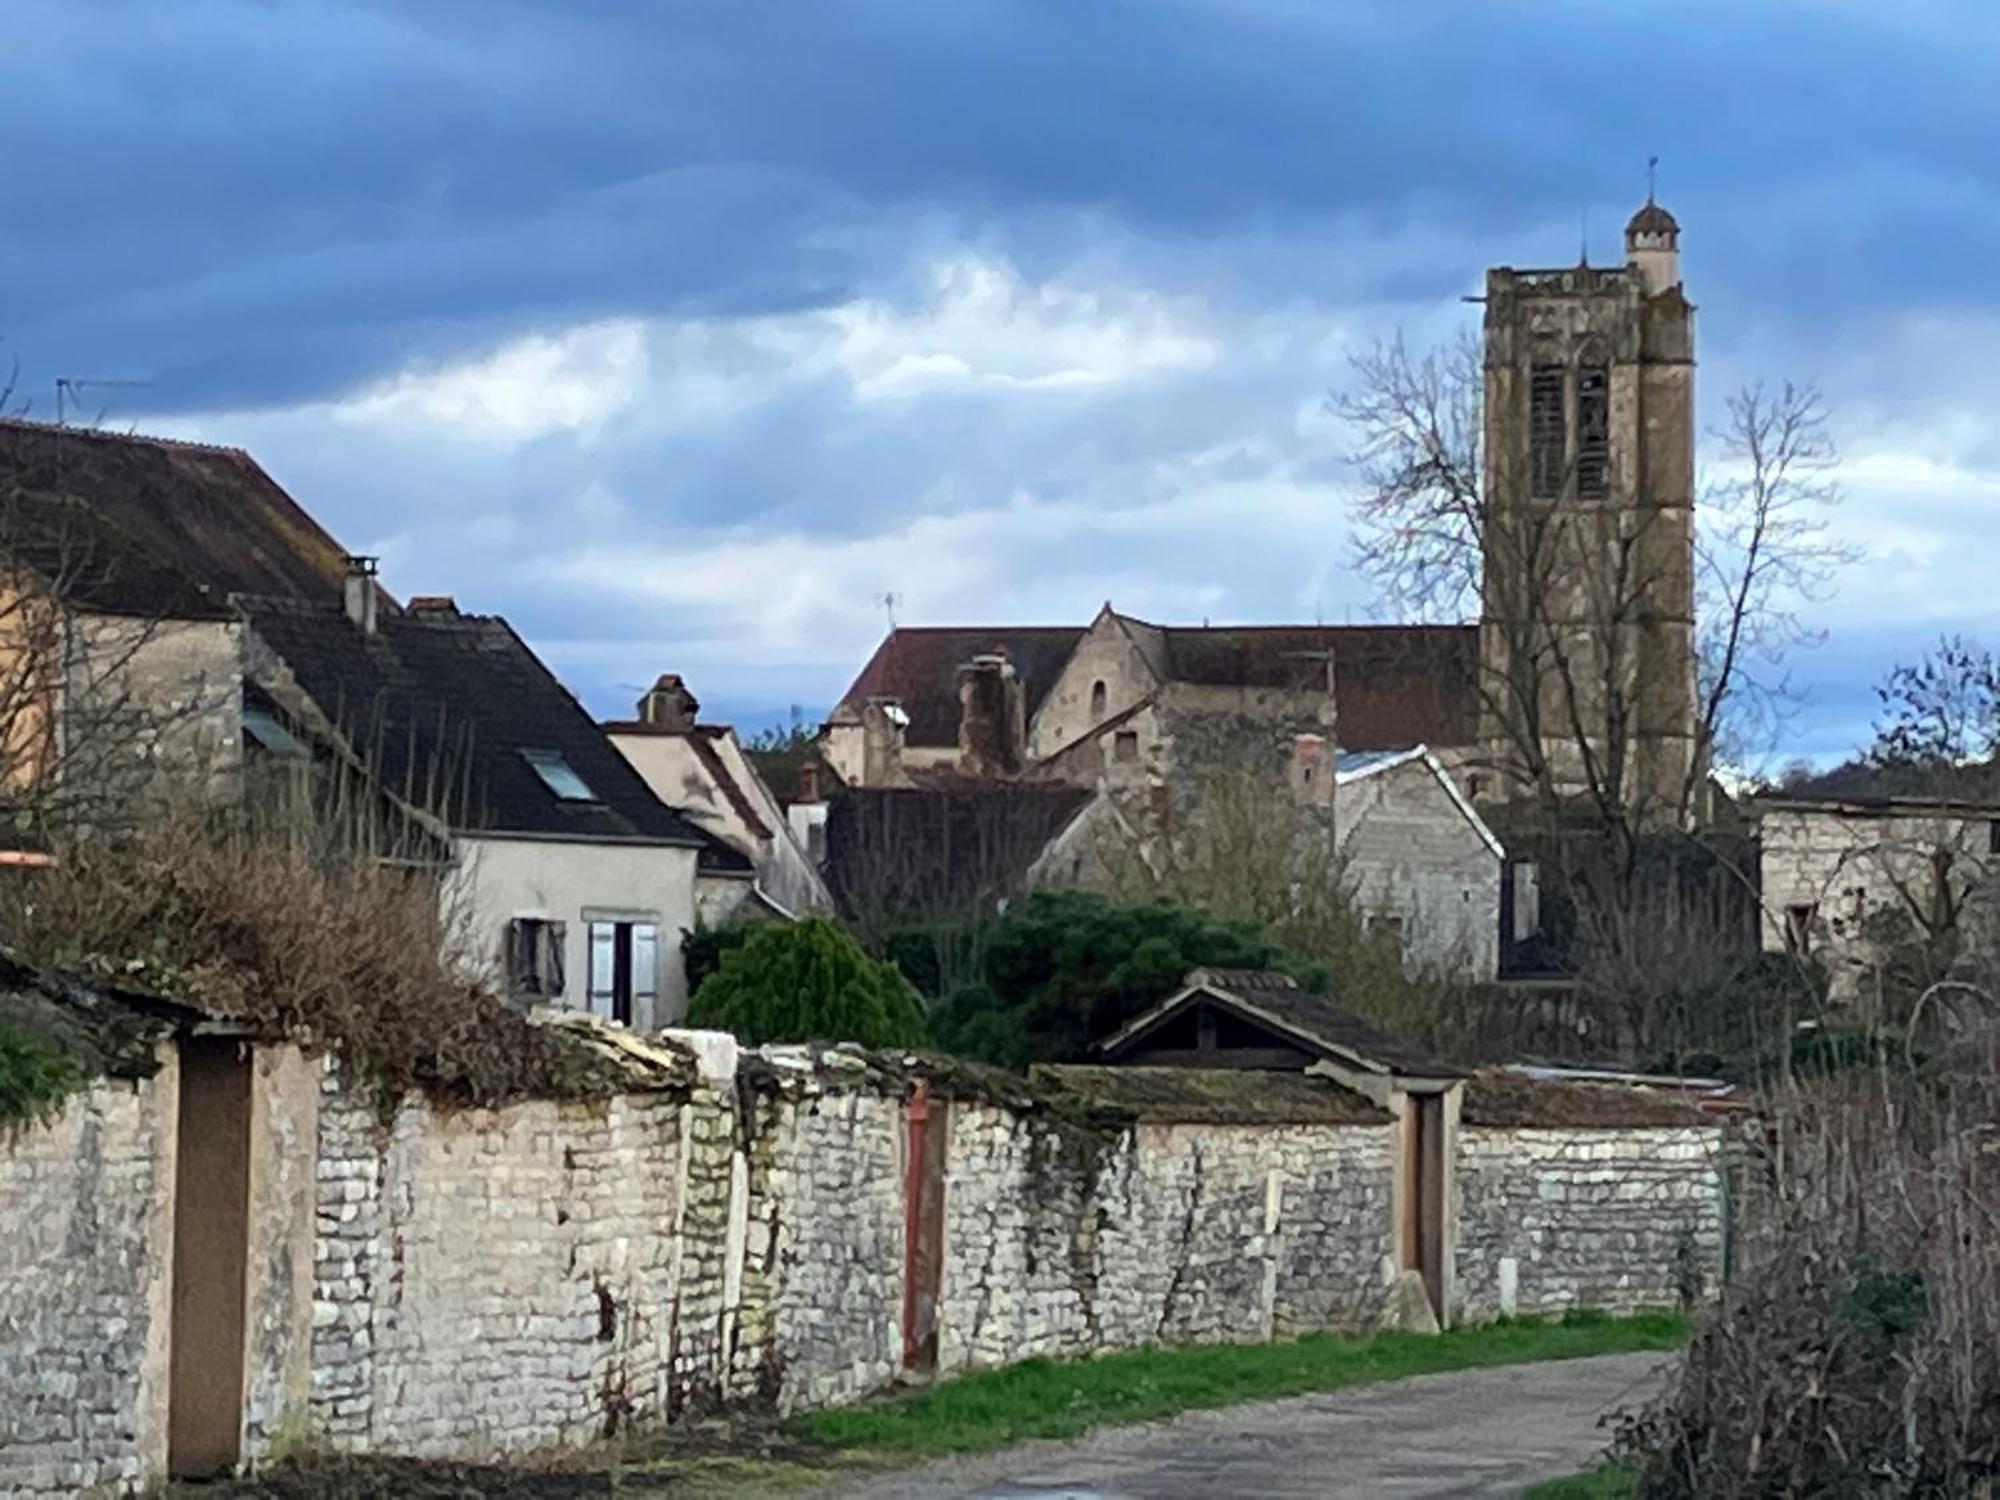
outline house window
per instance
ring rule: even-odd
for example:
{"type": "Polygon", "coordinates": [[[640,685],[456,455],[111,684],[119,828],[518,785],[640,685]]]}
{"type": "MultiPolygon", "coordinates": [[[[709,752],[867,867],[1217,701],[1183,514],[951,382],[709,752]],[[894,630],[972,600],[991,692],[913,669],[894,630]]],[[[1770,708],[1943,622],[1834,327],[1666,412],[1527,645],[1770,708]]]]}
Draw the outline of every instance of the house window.
{"type": "Polygon", "coordinates": [[[1804,955],[1810,951],[1812,925],[1817,913],[1816,903],[1801,903],[1786,906],[1784,911],[1785,933],[1788,949],[1797,954],[1804,955]]]}
{"type": "Polygon", "coordinates": [[[589,925],[590,964],[588,1006],[591,1013],[630,1025],[641,1006],[650,1018],[658,991],[659,926],[656,921],[592,920],[589,925]]]}
{"type": "Polygon", "coordinates": [[[1384,934],[1393,939],[1400,949],[1404,930],[1404,922],[1402,916],[1398,914],[1377,913],[1369,916],[1365,923],[1366,931],[1384,934]]]}
{"type": "Polygon", "coordinates": [[[563,801],[594,802],[598,800],[591,788],[569,764],[561,753],[556,751],[523,749],[519,753],[548,789],[563,801]]]}
{"type": "Polygon", "coordinates": [[[1104,717],[1107,703],[1107,688],[1104,681],[1098,680],[1092,686],[1090,696],[1090,712],[1094,723],[1104,717]]]}
{"type": "Polygon", "coordinates": [[[2000,856],[2000,819],[1988,820],[1987,827],[1987,851],[1990,856],[2000,856]]]}
{"type": "Polygon", "coordinates": [[[505,935],[505,967],[509,993],[520,998],[543,999],[561,997],[566,987],[565,956],[566,923],[538,918],[517,918],[507,924],[505,935]]]}
{"type": "Polygon", "coordinates": [[[1119,762],[1136,762],[1139,754],[1137,732],[1129,730],[1121,730],[1116,733],[1114,739],[1114,759],[1119,762]]]}
{"type": "Polygon", "coordinates": [[[1577,407],[1577,494],[1581,499],[1602,500],[1608,495],[1609,444],[1609,411],[1608,370],[1602,363],[1581,366],[1578,376],[1577,407]]]}
{"type": "Polygon", "coordinates": [[[1540,925],[1538,866],[1530,861],[1521,861],[1512,865],[1512,940],[1517,943],[1526,942],[1535,935],[1540,925]]]}
{"type": "Polygon", "coordinates": [[[1564,383],[1564,366],[1550,363],[1531,366],[1529,397],[1529,449],[1531,494],[1538,498],[1553,498],[1561,494],[1567,458],[1564,383]]]}

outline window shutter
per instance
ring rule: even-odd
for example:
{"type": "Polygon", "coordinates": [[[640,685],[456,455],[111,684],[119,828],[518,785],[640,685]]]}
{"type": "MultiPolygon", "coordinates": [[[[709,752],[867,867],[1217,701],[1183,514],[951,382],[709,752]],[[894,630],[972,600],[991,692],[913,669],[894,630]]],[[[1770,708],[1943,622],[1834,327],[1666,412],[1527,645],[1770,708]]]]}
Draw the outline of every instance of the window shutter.
{"type": "Polygon", "coordinates": [[[507,988],[510,993],[521,993],[531,988],[533,971],[533,936],[531,925],[523,919],[512,919],[505,925],[503,945],[503,961],[507,988]]]}
{"type": "Polygon", "coordinates": [[[559,921],[540,923],[543,952],[538,968],[545,980],[544,993],[552,997],[562,997],[566,992],[566,923],[559,921]]]}

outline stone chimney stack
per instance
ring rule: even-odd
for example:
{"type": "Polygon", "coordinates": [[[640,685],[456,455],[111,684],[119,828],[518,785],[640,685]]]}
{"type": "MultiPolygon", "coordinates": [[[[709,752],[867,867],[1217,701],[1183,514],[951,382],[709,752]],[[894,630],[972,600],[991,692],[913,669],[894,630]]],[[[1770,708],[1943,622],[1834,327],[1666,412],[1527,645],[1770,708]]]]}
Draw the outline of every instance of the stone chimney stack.
{"type": "Polygon", "coordinates": [[[902,760],[909,718],[899,701],[892,697],[877,697],[866,700],[861,713],[863,736],[863,770],[860,784],[869,787],[905,784],[902,760]]]}
{"type": "Polygon", "coordinates": [[[959,747],[964,769],[971,774],[1012,775],[1022,771],[1025,759],[1025,697],[1023,686],[1004,652],[981,654],[959,669],[960,722],[959,747]]]}
{"type": "Polygon", "coordinates": [[[346,558],[346,569],[343,594],[346,613],[350,619],[364,634],[373,635],[377,628],[379,601],[376,580],[378,560],[375,556],[351,555],[346,558]]]}
{"type": "Polygon", "coordinates": [[[795,802],[802,804],[814,804],[822,801],[819,780],[819,767],[815,761],[809,760],[798,769],[795,802]]]}
{"type": "Polygon", "coordinates": [[[699,703],[678,674],[668,673],[660,676],[654,685],[639,701],[637,707],[640,720],[644,724],[673,732],[686,733],[695,727],[699,703]]]}

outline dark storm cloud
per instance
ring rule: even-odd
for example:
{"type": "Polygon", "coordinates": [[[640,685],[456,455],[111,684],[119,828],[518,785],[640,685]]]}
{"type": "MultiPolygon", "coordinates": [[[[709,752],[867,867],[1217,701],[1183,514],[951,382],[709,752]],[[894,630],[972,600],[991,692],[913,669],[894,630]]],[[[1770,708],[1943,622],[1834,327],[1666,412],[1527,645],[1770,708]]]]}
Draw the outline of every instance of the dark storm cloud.
{"type": "MultiPolygon", "coordinates": [[[[1566,256],[1579,209],[1629,203],[1649,150],[1666,154],[1668,197],[1700,231],[1718,311],[1750,302],[1810,323],[1819,304],[1983,303],[1999,242],[1993,18],[1985,6],[1622,5],[990,4],[282,4],[186,0],[182,4],[15,4],[0,72],[0,129],[14,145],[0,190],[0,328],[33,369],[155,377],[162,406],[240,405],[331,391],[409,359],[441,358],[507,331],[608,313],[777,308],[827,302],[898,274],[904,249],[879,228],[914,204],[987,225],[1030,270],[1039,251],[1036,209],[1088,209],[1154,238],[1310,234],[1333,219],[1384,234],[1423,217],[1566,256]]],[[[1429,278],[1385,267],[1385,289],[1436,291],[1429,278]]]]}

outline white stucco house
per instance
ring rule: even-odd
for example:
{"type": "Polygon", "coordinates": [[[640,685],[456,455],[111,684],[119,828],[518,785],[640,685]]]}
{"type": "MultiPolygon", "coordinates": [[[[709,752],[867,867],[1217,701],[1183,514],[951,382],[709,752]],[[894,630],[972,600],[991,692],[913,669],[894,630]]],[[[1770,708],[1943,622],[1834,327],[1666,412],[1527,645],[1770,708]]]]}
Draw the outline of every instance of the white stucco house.
{"type": "Polygon", "coordinates": [[[267,600],[248,605],[254,635],[263,648],[256,683],[296,739],[339,748],[402,813],[430,831],[447,852],[441,896],[449,934],[520,1003],[573,1007],[644,1030],[674,1024],[685,1016],[687,997],[681,941],[697,924],[697,886],[705,869],[747,873],[747,863],[659,799],[584,710],[501,618],[460,613],[446,598],[386,608],[358,584],[345,601],[267,600]]]}

